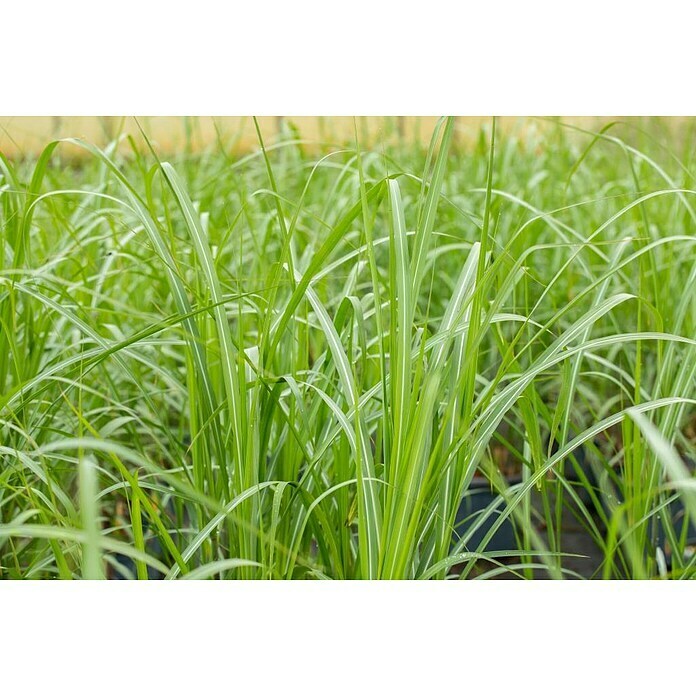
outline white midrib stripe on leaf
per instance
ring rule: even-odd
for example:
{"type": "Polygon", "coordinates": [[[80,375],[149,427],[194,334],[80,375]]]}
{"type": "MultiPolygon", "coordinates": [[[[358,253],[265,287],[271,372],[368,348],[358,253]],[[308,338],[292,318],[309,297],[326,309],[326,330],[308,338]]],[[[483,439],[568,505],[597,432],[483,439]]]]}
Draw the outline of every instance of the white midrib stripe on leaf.
{"type": "Polygon", "coordinates": [[[346,400],[355,419],[355,437],[349,439],[354,450],[363,481],[368,483],[363,487],[364,513],[359,521],[365,531],[368,550],[368,576],[375,579],[377,570],[376,565],[380,549],[380,537],[381,513],[374,486],[369,480],[374,474],[374,468],[372,464],[372,454],[367,442],[367,433],[361,421],[358,396],[349,362],[333,323],[314,290],[308,286],[306,290],[306,295],[318,319],[328,343],[339,377],[346,400]]]}
{"type": "Polygon", "coordinates": [[[176,172],[170,164],[166,162],[161,165],[175,192],[188,226],[199,259],[215,303],[214,311],[221,348],[220,352],[224,367],[223,374],[231,419],[235,426],[234,440],[236,449],[238,479],[237,486],[242,487],[245,483],[243,479],[244,455],[244,435],[242,431],[242,416],[238,399],[239,389],[236,368],[232,361],[235,351],[231,340],[229,323],[222,301],[223,297],[218,278],[215,270],[211,252],[208,246],[200,220],[176,172]]]}
{"type": "Polygon", "coordinates": [[[443,371],[443,364],[449,350],[457,325],[467,317],[471,307],[466,301],[474,284],[481,246],[477,242],[472,248],[460,275],[441,322],[439,333],[446,337],[435,351],[433,362],[428,372],[418,413],[414,423],[418,428],[416,438],[410,451],[410,465],[407,471],[403,490],[398,490],[396,508],[399,512],[395,524],[395,532],[391,539],[393,549],[397,550],[402,549],[402,553],[392,555],[387,570],[387,577],[391,577],[400,567],[398,557],[404,558],[404,551],[411,545],[402,541],[404,531],[408,524],[409,511],[416,496],[416,488],[421,483],[425,470],[422,452],[425,445],[426,431],[429,427],[436,398],[439,392],[443,371]]]}

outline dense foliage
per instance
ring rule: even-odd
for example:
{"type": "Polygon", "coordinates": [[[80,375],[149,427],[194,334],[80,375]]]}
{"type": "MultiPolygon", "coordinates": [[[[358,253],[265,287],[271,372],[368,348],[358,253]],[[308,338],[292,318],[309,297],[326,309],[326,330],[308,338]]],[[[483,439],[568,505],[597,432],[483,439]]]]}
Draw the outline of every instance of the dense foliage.
{"type": "Polygon", "coordinates": [[[0,161],[0,578],[190,577],[253,578],[436,578],[496,575],[507,562],[512,573],[569,577],[561,527],[562,512],[569,507],[603,554],[597,577],[691,577],[689,526],[677,522],[670,511],[696,515],[688,461],[693,455],[696,394],[696,208],[693,141],[684,133],[642,132],[616,124],[597,135],[546,123],[503,136],[488,127],[474,146],[453,146],[454,120],[442,120],[427,152],[414,145],[315,149],[289,137],[244,157],[225,149],[159,162],[154,150],[116,143],[104,152],[82,142],[51,144],[37,161],[0,161]],[[500,497],[477,517],[454,529],[461,500],[477,477],[486,477],[500,497]],[[487,543],[507,520],[514,522],[517,549],[491,551],[487,543]],[[487,532],[472,546],[478,526],[487,532]]]}

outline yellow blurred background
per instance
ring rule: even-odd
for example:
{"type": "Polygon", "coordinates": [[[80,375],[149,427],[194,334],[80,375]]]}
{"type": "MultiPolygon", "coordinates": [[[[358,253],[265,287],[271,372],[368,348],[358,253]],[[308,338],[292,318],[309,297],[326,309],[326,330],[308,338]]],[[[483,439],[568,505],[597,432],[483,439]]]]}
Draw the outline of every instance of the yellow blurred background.
{"type": "MultiPolygon", "coordinates": [[[[154,117],[88,116],[0,116],[0,151],[9,157],[35,156],[50,140],[67,137],[79,137],[102,147],[121,134],[128,134],[141,141],[140,127],[160,153],[180,152],[185,149],[196,151],[223,142],[225,146],[242,152],[259,147],[252,117],[204,117],[158,116],[154,117]]],[[[438,117],[424,116],[353,117],[349,116],[311,117],[265,117],[257,119],[266,142],[272,142],[281,131],[294,128],[307,144],[340,144],[353,142],[356,127],[362,143],[372,145],[391,142],[400,138],[428,143],[438,117]]],[[[481,126],[490,122],[490,117],[468,117],[457,117],[455,138],[461,143],[471,142],[478,136],[481,126]]],[[[532,117],[502,117],[498,124],[503,131],[541,129],[552,127],[554,120],[532,117]]],[[[561,122],[596,131],[615,117],[597,117],[560,117],[561,122]]],[[[683,117],[659,119],[668,128],[694,120],[683,117]]],[[[626,121],[638,126],[652,119],[629,117],[626,121]]]]}

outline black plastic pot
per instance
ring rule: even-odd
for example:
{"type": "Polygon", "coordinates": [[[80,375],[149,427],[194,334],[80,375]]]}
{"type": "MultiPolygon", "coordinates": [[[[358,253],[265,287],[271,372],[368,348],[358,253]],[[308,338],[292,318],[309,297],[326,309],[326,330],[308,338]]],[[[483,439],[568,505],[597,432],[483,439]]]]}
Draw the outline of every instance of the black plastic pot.
{"type": "MultiPolygon", "coordinates": [[[[665,518],[669,517],[676,533],[677,538],[681,538],[685,532],[686,545],[691,547],[696,546],[696,520],[688,517],[687,512],[681,497],[674,500],[662,511],[661,511],[657,520],[656,539],[657,546],[662,549],[669,563],[671,560],[672,551],[669,546],[664,523],[665,518]],[[688,518],[688,529],[684,529],[687,522],[688,518]]],[[[687,457],[683,461],[691,471],[696,470],[696,462],[687,457]]]]}
{"type": "MultiPolygon", "coordinates": [[[[660,513],[660,517],[657,523],[657,545],[665,551],[669,551],[667,537],[665,531],[665,526],[663,520],[667,514],[670,518],[678,539],[683,535],[687,516],[685,507],[681,499],[675,499],[664,511],[660,513]]],[[[696,526],[693,519],[689,519],[686,535],[687,546],[696,544],[696,526]]]]}
{"type": "MultiPolygon", "coordinates": [[[[130,557],[117,553],[113,558],[120,567],[111,567],[109,570],[109,579],[116,580],[124,580],[137,579],[137,570],[135,562],[130,557]]],[[[164,552],[158,539],[152,538],[146,544],[146,552],[155,558],[162,559],[164,556],[164,552]]],[[[149,580],[160,580],[165,577],[161,572],[151,566],[147,566],[147,576],[149,580]]]]}
{"type": "MultiPolygon", "coordinates": [[[[459,541],[485,513],[486,509],[499,497],[487,479],[474,479],[471,483],[461,502],[457,512],[452,540],[453,545],[459,541]]],[[[485,551],[513,550],[517,548],[514,526],[512,520],[508,516],[493,535],[485,547],[485,551]]],[[[468,550],[473,551],[477,549],[505,507],[505,503],[501,498],[497,507],[473,534],[466,544],[468,550]]],[[[520,482],[522,478],[511,478],[506,480],[506,485],[510,486],[520,482]]]]}
{"type": "MultiPolygon", "coordinates": [[[[598,490],[598,481],[592,468],[584,446],[580,444],[564,459],[563,474],[567,482],[572,486],[580,501],[590,510],[594,509],[594,504],[591,496],[587,489],[586,484],[589,484],[593,489],[598,490]]],[[[551,449],[551,454],[556,454],[559,448],[557,442],[554,442],[551,449]]],[[[569,437],[575,437],[572,432],[569,437]]]]}
{"type": "MultiPolygon", "coordinates": [[[[108,578],[114,580],[137,579],[136,565],[132,558],[116,552],[112,557],[117,565],[110,566],[108,578]]],[[[156,534],[155,529],[146,521],[143,525],[143,531],[145,539],[145,551],[152,557],[161,561],[167,565],[167,559],[168,555],[156,534]]],[[[169,499],[163,509],[164,516],[169,518],[171,523],[175,520],[176,514],[172,500],[169,499]]],[[[148,565],[147,570],[148,580],[162,580],[165,576],[158,570],[148,565]]],[[[178,530],[170,530],[175,544],[183,543],[183,536],[178,530]]],[[[184,524],[190,523],[188,514],[184,512],[184,524]]]]}
{"type": "MultiPolygon", "coordinates": [[[[670,520],[678,539],[685,533],[685,547],[696,547],[696,520],[688,518],[686,509],[681,497],[677,497],[659,512],[653,515],[649,524],[649,538],[655,549],[661,549],[667,562],[667,566],[671,568],[672,552],[666,532],[666,519],[670,520]],[[688,528],[685,532],[684,528],[688,520],[688,528]]],[[[686,456],[683,461],[692,472],[696,469],[696,462],[686,456]]],[[[605,512],[609,517],[613,511],[606,502],[602,501],[605,512]]],[[[620,491],[616,491],[617,503],[621,503],[623,499],[620,491]]]]}

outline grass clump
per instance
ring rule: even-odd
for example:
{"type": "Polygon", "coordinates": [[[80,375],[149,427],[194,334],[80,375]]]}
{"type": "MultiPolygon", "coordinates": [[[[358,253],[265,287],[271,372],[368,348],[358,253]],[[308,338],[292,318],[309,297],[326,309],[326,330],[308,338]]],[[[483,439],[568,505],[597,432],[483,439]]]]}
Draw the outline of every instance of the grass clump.
{"type": "Polygon", "coordinates": [[[555,126],[498,136],[493,122],[473,149],[453,147],[455,121],[442,119],[426,152],[409,144],[374,152],[355,143],[318,154],[289,138],[249,154],[235,159],[223,148],[162,162],[153,149],[96,148],[79,140],[50,144],[36,161],[0,159],[0,570],[2,578],[437,578],[497,575],[572,577],[575,549],[566,544],[564,523],[569,511],[601,554],[593,577],[691,577],[695,568],[689,539],[696,393],[696,227],[692,149],[657,144],[648,133],[616,124],[596,134],[555,126]],[[498,498],[475,518],[457,525],[460,504],[476,477],[486,477],[498,498]],[[511,548],[492,550],[495,532],[511,524],[516,536],[511,548]],[[68,147],[85,154],[77,167],[60,166],[68,147]],[[671,515],[674,504],[684,507],[686,523],[671,515]]]}

